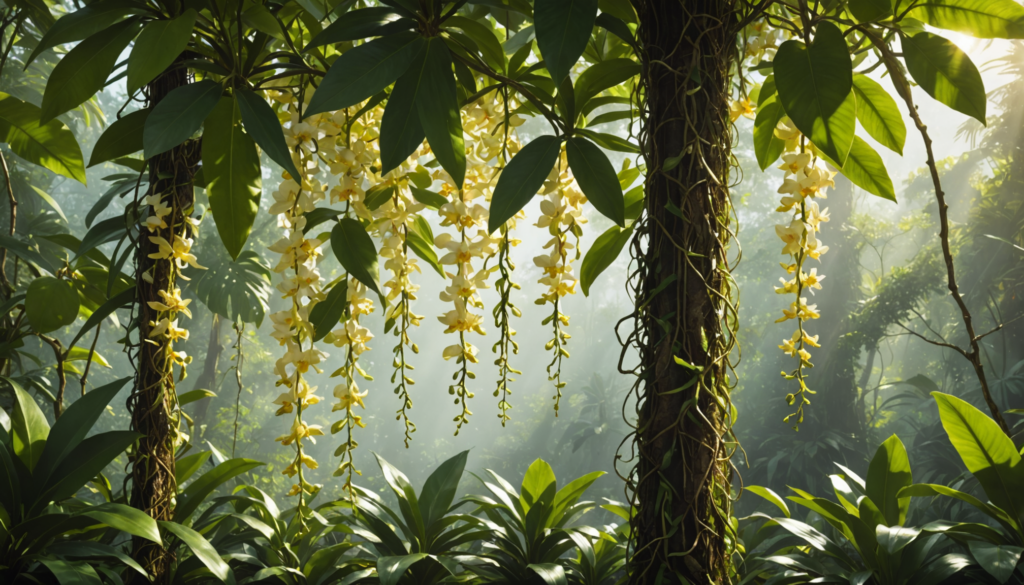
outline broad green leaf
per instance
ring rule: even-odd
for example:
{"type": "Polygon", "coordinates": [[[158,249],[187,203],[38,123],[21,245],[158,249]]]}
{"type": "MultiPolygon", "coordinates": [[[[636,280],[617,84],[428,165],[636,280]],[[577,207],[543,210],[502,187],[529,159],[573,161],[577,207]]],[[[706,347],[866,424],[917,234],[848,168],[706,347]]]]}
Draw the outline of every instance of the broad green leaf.
{"type": "Polygon", "coordinates": [[[635,10],[629,0],[600,0],[599,5],[600,9],[603,13],[607,13],[616,17],[626,22],[633,23],[637,23],[637,18],[635,10]]]}
{"type": "Polygon", "coordinates": [[[622,250],[632,237],[633,231],[632,227],[624,229],[618,226],[612,226],[597,238],[585,256],[580,271],[580,284],[585,295],[589,296],[591,288],[597,277],[605,271],[618,257],[622,250]]]}
{"type": "Polygon", "coordinates": [[[97,506],[87,506],[77,513],[89,517],[115,529],[161,544],[162,542],[157,524],[149,515],[142,511],[120,503],[105,503],[97,506]]]}
{"type": "Polygon", "coordinates": [[[1011,439],[1005,435],[993,420],[963,400],[943,393],[933,392],[943,426],[966,467],[978,480],[991,502],[1003,510],[1019,525],[1024,517],[1024,468],[1021,464],[1021,458],[1011,439]]]}
{"type": "Polygon", "coordinates": [[[102,323],[102,321],[118,310],[128,305],[135,297],[137,291],[133,288],[128,288],[107,300],[98,308],[89,317],[74,338],[72,344],[76,342],[86,333],[102,323]]]}
{"type": "Polygon", "coordinates": [[[145,122],[144,135],[143,139],[145,158],[150,159],[179,145],[189,138],[200,129],[204,122],[220,101],[222,89],[219,83],[206,79],[173,90],[156,105],[145,122]]]}
{"type": "Polygon", "coordinates": [[[968,544],[971,554],[981,567],[1000,583],[1006,583],[1015,571],[1024,549],[1018,546],[992,544],[984,541],[970,540],[968,544]]]}
{"type": "Polygon", "coordinates": [[[223,97],[205,121],[202,145],[202,161],[211,210],[221,240],[232,259],[237,259],[245,245],[258,212],[262,186],[262,179],[259,156],[253,139],[244,132],[238,100],[233,97],[223,97]]]}
{"type": "Polygon", "coordinates": [[[52,502],[58,502],[73,496],[142,435],[132,431],[110,431],[86,438],[74,446],[55,467],[44,485],[39,486],[36,492],[35,509],[52,502]]]}
{"type": "Polygon", "coordinates": [[[211,451],[202,451],[178,459],[175,463],[175,476],[176,484],[181,486],[189,479],[211,458],[211,451]]]}
{"type": "Polygon", "coordinates": [[[132,95],[167,69],[186,48],[191,38],[196,19],[196,11],[190,8],[173,20],[156,20],[145,25],[135,42],[127,63],[127,95],[132,95]]]}
{"type": "Polygon", "coordinates": [[[384,110],[380,131],[381,174],[385,175],[406,161],[422,144],[426,136],[417,109],[417,105],[423,85],[423,64],[426,55],[425,51],[414,55],[407,71],[396,81],[384,110]]]}
{"type": "Polygon", "coordinates": [[[333,229],[331,235],[331,246],[337,258],[347,272],[379,295],[382,294],[380,288],[377,252],[372,239],[358,220],[350,218],[342,218],[333,229]]]}
{"type": "Polygon", "coordinates": [[[534,563],[527,566],[532,571],[542,580],[545,585],[569,585],[565,573],[564,568],[560,565],[556,563],[534,563]]]}
{"type": "Polygon", "coordinates": [[[145,123],[151,110],[147,108],[127,114],[110,125],[97,140],[90,157],[89,167],[143,150],[143,138],[145,123]]]}
{"type": "Polygon", "coordinates": [[[419,500],[419,504],[423,515],[424,523],[428,528],[443,517],[448,511],[455,497],[468,457],[469,451],[464,451],[445,461],[434,470],[424,483],[419,500]]]}
{"type": "Polygon", "coordinates": [[[583,53],[589,40],[597,16],[598,0],[536,0],[534,4],[534,24],[539,49],[547,68],[556,84],[565,78],[583,53]]]}
{"type": "Polygon", "coordinates": [[[498,72],[505,72],[506,64],[505,51],[491,28],[479,21],[457,15],[451,17],[444,22],[445,26],[460,29],[477,45],[486,62],[498,72]]]}
{"type": "Polygon", "coordinates": [[[343,279],[331,288],[324,300],[317,303],[310,313],[309,320],[314,329],[313,342],[321,340],[338,325],[349,305],[348,294],[348,279],[343,279]]]}
{"type": "Polygon", "coordinates": [[[894,6],[898,0],[849,0],[848,8],[858,22],[868,22],[882,20],[893,17],[894,11],[894,6]]]}
{"type": "Polygon", "coordinates": [[[920,32],[912,36],[901,36],[904,58],[908,70],[913,79],[932,97],[953,109],[976,119],[984,125],[986,121],[987,99],[983,80],[979,71],[967,55],[949,40],[928,32],[920,32]]]}
{"type": "Polygon", "coordinates": [[[803,522],[790,518],[774,518],[772,519],[788,532],[804,541],[808,545],[817,550],[823,552],[843,561],[846,561],[848,565],[854,564],[847,554],[833,541],[828,537],[813,527],[803,522]]]}
{"type": "Polygon", "coordinates": [[[524,207],[541,188],[557,162],[560,150],[561,138],[554,136],[540,136],[523,147],[511,160],[501,173],[492,198],[488,226],[490,233],[495,232],[524,207]]]}
{"type": "Polygon", "coordinates": [[[235,96],[245,130],[270,158],[284,169],[293,179],[301,176],[293,160],[285,139],[280,122],[270,105],[263,98],[248,90],[240,88],[235,90],[235,96]]]}
{"type": "MultiPolygon", "coordinates": [[[[363,39],[372,36],[381,36],[382,28],[402,18],[391,9],[386,7],[370,7],[347,12],[318,34],[304,47],[306,51],[322,46],[363,39]]],[[[407,19],[411,27],[414,21],[407,19]]]]}
{"type": "Polygon", "coordinates": [[[880,445],[870,463],[866,484],[866,494],[881,512],[888,526],[902,525],[906,517],[910,499],[908,497],[898,498],[899,490],[912,484],[912,478],[909,460],[905,447],[896,434],[892,436],[880,445]]]}
{"type": "Polygon", "coordinates": [[[768,97],[758,109],[755,120],[753,134],[755,154],[762,172],[776,162],[785,149],[785,142],[774,135],[779,123],[786,115],[785,110],[779,102],[777,94],[768,97]]]}
{"type": "Polygon", "coordinates": [[[568,164],[583,193],[591,204],[600,212],[621,227],[625,225],[623,193],[614,168],[608,158],[596,145],[585,138],[576,136],[568,139],[566,146],[566,151],[568,164]]]}
{"type": "Polygon", "coordinates": [[[179,406],[184,406],[203,399],[216,397],[217,394],[207,389],[198,388],[178,395],[177,402],[179,406]]]}
{"type": "Polygon", "coordinates": [[[604,471],[595,471],[587,474],[571,481],[555,493],[552,505],[552,512],[547,527],[560,526],[564,520],[566,512],[569,511],[596,480],[605,475],[604,471]]]}
{"type": "Polygon", "coordinates": [[[1024,38],[1024,6],[1013,0],[924,0],[917,3],[907,16],[921,21],[934,27],[964,33],[979,38],[996,38],[1017,39],[1024,38]]]}
{"type": "Polygon", "coordinates": [[[378,557],[376,564],[377,572],[381,585],[397,585],[402,577],[412,565],[430,556],[425,553],[416,553],[414,554],[399,556],[392,556],[378,557]]]}
{"type": "Polygon", "coordinates": [[[78,106],[103,89],[110,74],[120,55],[139,31],[139,23],[133,20],[129,20],[114,25],[91,36],[77,45],[62,58],[48,77],[41,107],[42,112],[41,121],[44,123],[78,106]]]}
{"type": "Polygon", "coordinates": [[[38,333],[48,333],[75,322],[78,315],[80,300],[78,295],[71,283],[53,277],[46,276],[34,279],[28,287],[25,302],[25,312],[32,329],[38,333]]]}
{"type": "Polygon", "coordinates": [[[44,450],[50,429],[45,417],[35,401],[20,385],[8,378],[3,379],[14,389],[15,402],[11,419],[11,435],[13,452],[22,462],[29,471],[33,471],[44,450]]]}
{"type": "Polygon", "coordinates": [[[534,504],[540,500],[545,493],[550,488],[556,487],[557,483],[556,477],[552,468],[547,462],[541,459],[537,459],[530,466],[525,474],[521,487],[520,499],[524,509],[528,511],[534,504]]]}
{"type": "Polygon", "coordinates": [[[138,13],[143,10],[138,3],[131,0],[101,0],[86,5],[78,10],[64,15],[49,28],[39,41],[26,61],[26,66],[34,61],[37,56],[44,51],[59,45],[83,40],[103,30],[133,14],[138,13]]]}
{"type": "Polygon", "coordinates": [[[58,174],[86,184],[85,167],[81,150],[72,132],[60,120],[52,120],[44,124],[39,123],[43,112],[35,106],[0,91],[0,141],[8,143],[12,151],[23,159],[52,171],[58,174]]]}
{"type": "Polygon", "coordinates": [[[906,125],[895,101],[881,85],[866,75],[858,74],[854,76],[853,88],[856,95],[857,119],[870,136],[884,146],[902,155],[906,139],[906,125]]]}
{"type": "Polygon", "coordinates": [[[434,239],[432,230],[427,220],[418,214],[412,224],[408,226],[407,241],[408,246],[418,256],[426,262],[432,267],[443,277],[445,277],[444,271],[440,264],[433,244],[434,239]]]}
{"type": "Polygon", "coordinates": [[[823,22],[818,25],[813,43],[809,46],[797,40],[787,41],[780,47],[774,60],[774,78],[780,100],[787,114],[801,132],[808,137],[819,149],[841,165],[845,163],[853,142],[856,123],[855,97],[852,92],[852,64],[847,43],[841,31],[831,23],[823,22]]]}
{"type": "Polygon", "coordinates": [[[743,490],[748,491],[765,499],[780,509],[787,518],[791,517],[790,511],[785,501],[777,493],[770,489],[762,486],[750,485],[752,486],[744,486],[743,490]]]}
{"type": "Polygon", "coordinates": [[[45,556],[38,559],[40,563],[52,572],[60,585],[102,585],[102,581],[94,569],[86,561],[71,561],[45,556]]]}
{"type": "Polygon", "coordinates": [[[859,137],[856,136],[846,164],[841,167],[829,157],[825,157],[835,166],[855,185],[875,195],[891,201],[896,201],[894,189],[891,179],[881,157],[869,144],[859,137]]]}
{"type": "Polygon", "coordinates": [[[422,188],[411,186],[410,187],[413,197],[420,203],[435,210],[440,208],[449,202],[447,198],[435,192],[422,188]]]}
{"type": "Polygon", "coordinates": [[[630,142],[626,139],[612,134],[597,132],[587,129],[577,129],[575,134],[588,138],[604,149],[616,152],[621,152],[631,154],[638,154],[640,151],[638,146],[630,142]]]}
{"type": "Polygon", "coordinates": [[[592,65],[581,73],[575,83],[575,93],[576,111],[581,112],[589,100],[596,96],[603,91],[622,84],[640,73],[642,68],[638,63],[630,59],[620,58],[605,61],[592,65]]]}
{"type": "Polygon", "coordinates": [[[424,50],[425,52],[420,80],[420,89],[416,103],[421,125],[432,152],[445,171],[450,175],[459,189],[463,187],[466,169],[465,148],[459,104],[454,75],[452,71],[452,57],[442,38],[436,37],[429,40],[424,50]]]}
{"type": "Polygon", "coordinates": [[[1016,521],[1011,519],[1007,512],[991,504],[984,502],[969,494],[939,484],[915,484],[901,490],[899,497],[926,497],[945,496],[960,500],[975,507],[1001,524],[1011,532],[1015,532],[1018,528],[1016,521]]]}
{"type": "Polygon", "coordinates": [[[230,567],[221,558],[218,552],[203,535],[177,522],[159,521],[160,527],[170,532],[183,542],[193,553],[217,578],[226,583],[233,579],[230,567]]]}
{"type": "Polygon", "coordinates": [[[418,33],[410,31],[382,37],[347,51],[333,63],[314,94],[306,111],[306,115],[338,110],[353,106],[386,88],[406,71],[413,59],[423,51],[427,41],[418,33]]]}
{"type": "Polygon", "coordinates": [[[236,458],[225,461],[198,478],[181,491],[174,512],[174,523],[186,523],[192,515],[209,495],[223,484],[235,477],[262,465],[261,462],[243,458],[236,458]]]}
{"type": "MultiPolygon", "coordinates": [[[[47,553],[66,559],[81,558],[88,558],[92,559],[103,558],[116,559],[125,565],[130,567],[148,580],[148,575],[138,563],[119,549],[104,543],[89,541],[59,541],[46,546],[47,553]]],[[[155,529],[157,523],[150,519],[155,529]]]]}

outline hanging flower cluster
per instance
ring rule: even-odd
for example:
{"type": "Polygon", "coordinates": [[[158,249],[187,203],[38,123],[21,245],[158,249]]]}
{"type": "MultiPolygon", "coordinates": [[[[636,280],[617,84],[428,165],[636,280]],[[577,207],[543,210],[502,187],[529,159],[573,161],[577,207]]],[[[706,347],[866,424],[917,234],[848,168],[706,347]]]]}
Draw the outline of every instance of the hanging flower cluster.
{"type": "Polygon", "coordinates": [[[825,275],[818,274],[817,267],[805,272],[805,260],[810,259],[818,260],[828,249],[817,237],[821,224],[829,220],[828,210],[820,207],[819,200],[826,198],[828,188],[835,186],[834,180],[835,172],[829,170],[815,152],[812,144],[801,138],[788,119],[782,119],[776,131],[776,136],[787,143],[789,152],[783,155],[783,162],[778,168],[785,172],[784,184],[777,191],[783,195],[777,211],[791,216],[789,223],[775,226],[776,233],[783,243],[782,254],[789,256],[792,260],[780,264],[790,278],[780,278],[780,286],[775,288],[777,294],[793,295],[795,299],[776,322],[796,321],[796,329],[791,337],[783,341],[779,348],[788,355],[799,360],[798,368],[787,374],[783,373],[786,379],[799,381],[799,390],[786,396],[790,405],[796,404],[796,411],[785,418],[786,423],[794,419],[794,427],[803,422],[803,407],[811,402],[806,395],[815,393],[806,384],[805,368],[813,368],[808,347],[820,347],[817,335],[809,335],[806,326],[807,322],[820,317],[815,304],[808,304],[807,294],[821,289],[825,275]]]}

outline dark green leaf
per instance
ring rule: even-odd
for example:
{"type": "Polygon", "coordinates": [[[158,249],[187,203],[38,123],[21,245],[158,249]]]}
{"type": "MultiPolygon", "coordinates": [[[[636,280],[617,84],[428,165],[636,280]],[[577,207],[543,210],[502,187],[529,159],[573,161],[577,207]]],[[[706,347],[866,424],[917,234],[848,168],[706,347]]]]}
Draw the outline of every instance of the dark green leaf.
{"type": "Polygon", "coordinates": [[[127,94],[132,95],[167,69],[186,48],[192,36],[196,18],[196,11],[190,8],[173,20],[159,20],[150,22],[143,28],[135,42],[127,64],[127,94]]]}
{"type": "Polygon", "coordinates": [[[1012,0],[922,0],[906,15],[938,28],[956,31],[980,38],[996,38],[1017,39],[1024,38],[1024,7],[1012,0]]]}
{"type": "Polygon", "coordinates": [[[893,15],[895,0],[849,0],[848,7],[851,12],[858,22],[869,22],[891,18],[893,15]]]}
{"type": "Polygon", "coordinates": [[[574,136],[567,141],[566,149],[568,164],[583,193],[598,211],[620,226],[625,226],[623,193],[615,171],[607,157],[597,146],[585,138],[574,136]]]}
{"type": "MultiPolygon", "coordinates": [[[[91,541],[81,541],[61,542],[57,541],[47,547],[47,553],[64,558],[93,558],[100,559],[105,558],[116,559],[141,574],[144,578],[148,578],[148,574],[136,561],[120,550],[110,545],[91,541]]],[[[155,529],[156,523],[150,519],[155,529]]]]}
{"type": "Polygon", "coordinates": [[[226,583],[233,579],[231,569],[221,558],[217,551],[203,535],[185,526],[175,522],[159,521],[160,527],[170,532],[180,539],[192,552],[217,578],[226,583]]]}
{"type": "Polygon", "coordinates": [[[416,106],[423,86],[422,82],[423,64],[426,54],[422,52],[412,56],[413,61],[406,72],[397,80],[387,102],[381,122],[380,139],[381,161],[381,175],[386,174],[406,161],[422,144],[425,138],[425,133],[416,106]]]}
{"type": "Polygon", "coordinates": [[[813,44],[809,47],[798,40],[787,41],[780,47],[774,61],[774,78],[780,100],[786,112],[799,130],[811,140],[819,149],[841,165],[845,162],[853,143],[856,123],[856,99],[852,91],[852,64],[847,43],[841,31],[831,23],[823,22],[818,25],[813,44]]]}
{"type": "Polygon", "coordinates": [[[422,67],[420,91],[416,104],[421,124],[432,152],[444,169],[452,178],[458,188],[462,189],[466,169],[465,148],[460,111],[452,65],[451,54],[441,38],[436,37],[428,41],[422,67]]]}
{"type": "Polygon", "coordinates": [[[607,269],[617,258],[632,236],[632,228],[624,229],[618,226],[613,226],[599,236],[584,257],[580,272],[580,284],[585,295],[589,296],[590,290],[597,277],[607,269]]]}
{"type": "Polygon", "coordinates": [[[488,227],[491,233],[495,232],[524,207],[542,187],[544,182],[558,160],[561,141],[557,136],[541,136],[532,141],[513,157],[507,166],[501,173],[492,198],[488,227]]]}
{"type": "Polygon", "coordinates": [[[146,121],[151,110],[147,108],[132,112],[117,120],[107,128],[97,140],[90,157],[89,167],[124,156],[132,154],[143,149],[143,136],[146,121]]]}
{"type": "Polygon", "coordinates": [[[132,287],[119,293],[105,302],[90,315],[71,343],[74,344],[86,333],[92,330],[117,310],[126,306],[135,298],[136,290],[132,287]]]}
{"type": "Polygon", "coordinates": [[[315,305],[310,313],[309,320],[314,329],[313,343],[323,339],[334,327],[338,325],[349,305],[347,279],[343,279],[328,291],[326,298],[315,305]]]}
{"type": "Polygon", "coordinates": [[[25,303],[25,310],[29,323],[37,333],[48,333],[73,323],[77,319],[80,303],[79,297],[71,283],[52,277],[45,276],[33,280],[28,287],[25,303]]]}
{"type": "Polygon", "coordinates": [[[182,457],[175,462],[175,479],[178,486],[182,485],[189,479],[210,459],[211,451],[203,451],[182,457]]]}
{"type": "Polygon", "coordinates": [[[286,142],[280,122],[270,105],[264,99],[252,92],[244,89],[236,89],[235,94],[245,130],[252,139],[260,146],[270,159],[277,163],[293,178],[297,178],[301,176],[294,163],[286,142]]]}
{"type": "MultiPolygon", "coordinates": [[[[372,36],[379,36],[383,27],[402,18],[391,9],[384,7],[371,7],[350,11],[339,18],[312,39],[305,47],[307,51],[320,46],[363,39],[372,36]]],[[[411,27],[414,21],[406,19],[411,27]]]]}
{"type": "Polygon", "coordinates": [[[443,517],[448,511],[453,501],[468,458],[469,451],[464,451],[445,461],[433,471],[424,484],[419,501],[420,508],[423,514],[424,523],[428,528],[443,517]]]}
{"type": "Polygon", "coordinates": [[[397,188],[395,185],[379,184],[366,192],[364,200],[364,203],[370,211],[375,211],[392,199],[397,188]]]}
{"type": "Polygon", "coordinates": [[[982,568],[996,579],[1000,583],[1006,583],[1015,571],[1024,549],[1018,546],[992,544],[984,541],[970,540],[968,543],[971,554],[982,568]]]}
{"type": "Polygon", "coordinates": [[[980,73],[969,57],[954,44],[948,40],[928,32],[920,32],[912,36],[901,36],[905,62],[910,75],[933,98],[955,110],[977,119],[982,125],[986,124],[987,101],[985,87],[980,73]]]}
{"type": "Polygon", "coordinates": [[[77,513],[89,517],[115,529],[161,544],[162,542],[156,521],[144,512],[126,505],[117,503],[106,503],[96,506],[87,506],[77,513]]]}
{"type": "Polygon", "coordinates": [[[905,447],[896,435],[892,436],[880,445],[870,463],[866,484],[866,494],[883,515],[887,526],[903,525],[909,505],[909,497],[899,498],[898,494],[900,490],[912,484],[911,468],[905,447]]]}
{"type": "Polygon", "coordinates": [[[585,49],[596,20],[598,8],[598,0],[536,0],[534,7],[534,23],[539,49],[552,79],[558,83],[567,76],[585,49]]]}
{"type": "MultiPolygon", "coordinates": [[[[891,201],[896,201],[893,185],[881,157],[869,144],[859,137],[855,137],[854,143],[846,162],[841,168],[841,172],[854,184],[875,195],[891,201]]],[[[826,157],[835,167],[840,168],[838,164],[830,158],[826,157]]]]}
{"type": "Polygon", "coordinates": [[[89,437],[74,446],[55,468],[45,485],[37,490],[36,507],[53,502],[59,502],[74,495],[142,435],[131,431],[111,431],[89,437]]]}
{"type": "Polygon", "coordinates": [[[242,458],[236,458],[225,461],[196,479],[184,489],[178,497],[177,504],[174,511],[174,522],[179,523],[187,522],[192,515],[209,495],[224,483],[241,474],[264,464],[260,462],[242,458]]]}
{"type": "Polygon", "coordinates": [[[35,106],[0,91],[0,141],[7,142],[14,153],[28,161],[50,170],[58,174],[78,181],[85,185],[86,179],[83,157],[79,146],[74,136],[67,126],[58,120],[52,120],[44,124],[39,123],[43,112],[35,106]]]}
{"type": "Polygon", "coordinates": [[[446,27],[453,27],[461,30],[476,44],[487,63],[497,71],[505,71],[506,65],[505,51],[490,27],[478,21],[461,16],[453,16],[444,23],[446,27]]]}
{"type": "Polygon", "coordinates": [[[776,162],[785,149],[785,141],[776,137],[775,132],[779,122],[786,116],[785,110],[779,102],[777,94],[769,97],[759,106],[755,120],[753,133],[755,154],[757,158],[759,167],[763,171],[776,162]]]}
{"type": "Polygon", "coordinates": [[[588,101],[603,91],[619,85],[631,79],[640,73],[641,69],[639,64],[629,59],[621,58],[600,62],[584,70],[577,79],[575,85],[576,111],[582,111],[588,101]]]}
{"type": "Polygon", "coordinates": [[[881,85],[866,75],[859,74],[854,76],[853,88],[857,99],[857,118],[869,135],[881,144],[897,153],[902,155],[906,137],[906,128],[905,123],[894,99],[885,91],[881,85]]]}
{"type": "Polygon", "coordinates": [[[222,90],[220,84],[208,79],[174,89],[155,106],[145,123],[144,138],[145,159],[150,159],[179,145],[198,131],[209,115],[219,103],[222,90]]]}
{"type": "Polygon", "coordinates": [[[408,228],[408,232],[407,243],[414,253],[426,262],[432,267],[444,278],[445,274],[438,261],[438,257],[434,249],[433,241],[434,241],[432,230],[427,220],[418,214],[413,223],[408,228]]]}
{"type": "Polygon", "coordinates": [[[412,565],[428,557],[427,553],[416,553],[402,556],[385,556],[377,559],[376,566],[379,579],[381,585],[397,585],[399,581],[412,565]]]}
{"type": "Polygon", "coordinates": [[[220,238],[232,259],[237,259],[245,245],[258,212],[261,195],[262,179],[259,156],[253,139],[244,132],[238,100],[232,97],[223,97],[205,121],[202,148],[202,161],[211,210],[220,238]]]}
{"type": "Polygon", "coordinates": [[[47,30],[26,61],[26,66],[32,62],[42,52],[58,45],[79,41],[87,38],[101,31],[131,15],[143,11],[139,4],[133,0],[101,0],[86,5],[80,9],[64,15],[59,19],[47,30]]]}
{"type": "Polygon", "coordinates": [[[120,55],[139,31],[139,23],[133,20],[128,20],[114,25],[84,40],[64,56],[49,75],[41,106],[42,114],[40,120],[44,123],[78,106],[103,89],[112,70],[120,55]]]}
{"type": "Polygon", "coordinates": [[[34,399],[24,391],[20,385],[9,378],[3,378],[14,390],[15,402],[11,419],[11,435],[13,452],[30,472],[34,469],[44,450],[50,429],[45,417],[34,399]]]}
{"type": "Polygon", "coordinates": [[[82,561],[70,561],[49,557],[43,557],[38,560],[53,573],[60,585],[103,585],[96,571],[86,562],[82,561]]]}
{"type": "Polygon", "coordinates": [[[638,146],[630,142],[626,139],[612,134],[596,132],[588,129],[577,129],[576,134],[588,138],[601,147],[607,150],[632,154],[637,154],[640,152],[638,146]]]}
{"type": "Polygon", "coordinates": [[[527,566],[533,572],[547,585],[567,585],[568,583],[563,567],[555,563],[534,563],[527,566]]]}
{"type": "Polygon", "coordinates": [[[424,188],[410,186],[413,196],[418,202],[423,204],[428,207],[436,210],[439,209],[444,205],[449,202],[447,198],[439,194],[424,188]]]}
{"type": "Polygon", "coordinates": [[[331,246],[337,258],[348,273],[379,295],[382,294],[380,290],[377,252],[372,239],[359,221],[351,218],[342,218],[333,229],[331,235],[331,246]]]}
{"type": "Polygon", "coordinates": [[[333,63],[314,94],[306,111],[306,115],[338,110],[353,106],[386,88],[403,74],[417,55],[423,51],[426,42],[419,33],[410,31],[382,37],[347,51],[333,63]]]}

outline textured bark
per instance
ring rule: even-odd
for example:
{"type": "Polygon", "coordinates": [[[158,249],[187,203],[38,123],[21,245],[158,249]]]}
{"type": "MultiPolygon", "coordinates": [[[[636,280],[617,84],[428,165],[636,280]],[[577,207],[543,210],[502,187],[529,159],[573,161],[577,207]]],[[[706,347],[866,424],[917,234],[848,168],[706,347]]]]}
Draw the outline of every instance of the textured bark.
{"type": "Polygon", "coordinates": [[[638,225],[633,254],[641,260],[636,313],[641,369],[639,419],[636,442],[639,459],[634,478],[634,504],[639,508],[633,522],[635,550],[630,569],[631,585],[661,583],[721,583],[729,580],[727,542],[730,480],[728,415],[722,409],[728,402],[728,351],[733,341],[723,322],[731,318],[726,257],[731,209],[728,186],[731,164],[731,129],[728,112],[732,60],[735,56],[735,3],[730,0],[634,0],[640,21],[637,35],[644,51],[644,130],[640,139],[648,167],[644,220],[638,225]],[[667,171],[661,168],[667,158],[682,157],[678,165],[667,171]]]}
{"type": "MultiPolygon", "coordinates": [[[[159,247],[149,239],[153,236],[163,237],[169,242],[184,232],[185,218],[191,213],[194,202],[193,179],[199,160],[198,149],[193,140],[149,160],[150,194],[160,193],[173,211],[166,219],[168,226],[151,233],[144,227],[140,233],[136,263],[137,303],[140,341],[135,358],[137,370],[133,392],[128,405],[132,416],[131,429],[143,434],[132,455],[130,504],[159,521],[172,520],[176,490],[174,452],[177,422],[174,412],[176,402],[173,375],[168,353],[168,344],[164,338],[150,339],[151,323],[157,320],[159,312],[149,307],[148,302],[161,300],[157,292],[173,286],[174,279],[171,261],[150,259],[159,247]]],[[[154,577],[153,584],[169,583],[174,557],[159,545],[136,536],[133,540],[133,557],[154,577]]],[[[172,67],[148,85],[149,106],[154,107],[173,90],[189,83],[185,67],[172,67]]],[[[147,214],[150,208],[143,203],[142,208],[147,214]]]]}

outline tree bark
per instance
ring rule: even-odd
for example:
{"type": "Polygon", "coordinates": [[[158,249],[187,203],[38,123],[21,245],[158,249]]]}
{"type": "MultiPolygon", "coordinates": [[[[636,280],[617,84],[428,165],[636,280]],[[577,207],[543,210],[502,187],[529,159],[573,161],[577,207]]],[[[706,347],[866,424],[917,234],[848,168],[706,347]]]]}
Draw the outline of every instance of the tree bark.
{"type": "Polygon", "coordinates": [[[634,446],[639,460],[629,482],[636,513],[632,523],[635,550],[630,566],[631,585],[662,583],[723,583],[728,580],[731,455],[735,445],[730,429],[729,354],[734,344],[735,309],[732,303],[726,253],[732,212],[729,194],[732,131],[729,114],[731,68],[736,57],[735,0],[633,0],[640,20],[637,35],[642,48],[641,129],[640,143],[648,169],[644,215],[638,224],[632,248],[637,270],[633,281],[637,307],[631,344],[640,353],[638,420],[634,446]],[[678,165],[666,167],[667,159],[679,160],[678,165]]]}
{"type": "MultiPolygon", "coordinates": [[[[147,195],[160,194],[172,211],[165,219],[167,226],[151,232],[144,226],[140,230],[136,260],[137,306],[140,338],[135,357],[137,370],[133,392],[128,402],[132,429],[142,434],[132,455],[130,504],[159,521],[172,520],[177,488],[175,478],[175,443],[178,432],[176,397],[169,344],[164,336],[149,337],[159,313],[147,304],[151,301],[162,301],[157,292],[174,287],[175,274],[172,261],[149,258],[158,250],[158,245],[149,238],[161,237],[171,243],[176,236],[186,236],[186,218],[191,214],[194,203],[193,180],[199,161],[198,143],[191,140],[148,160],[150,187],[147,195]]],[[[174,558],[172,554],[156,543],[135,536],[132,556],[152,575],[155,585],[169,583],[174,558]]],[[[172,91],[189,83],[186,67],[175,64],[147,86],[149,107],[154,107],[172,91]]],[[[150,206],[140,201],[140,208],[150,213],[150,206]]]]}

